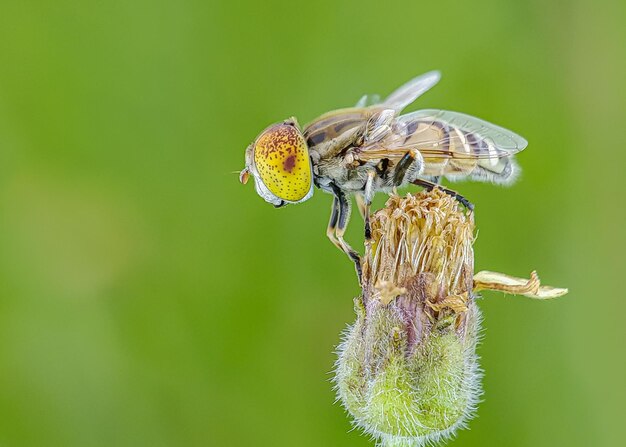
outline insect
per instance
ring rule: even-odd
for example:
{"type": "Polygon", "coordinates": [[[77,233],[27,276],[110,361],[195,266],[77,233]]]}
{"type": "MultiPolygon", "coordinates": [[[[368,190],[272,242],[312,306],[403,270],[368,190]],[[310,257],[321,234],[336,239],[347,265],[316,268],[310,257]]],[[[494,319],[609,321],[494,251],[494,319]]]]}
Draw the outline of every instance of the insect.
{"type": "MultiPolygon", "coordinates": [[[[277,207],[308,200],[313,195],[313,185],[334,196],[327,234],[331,241],[354,261],[359,279],[361,275],[360,256],[343,238],[351,213],[350,194],[355,195],[358,207],[365,221],[365,239],[371,239],[369,219],[371,202],[376,192],[390,192],[398,187],[413,184],[428,188],[436,187],[442,177],[453,181],[465,179],[502,184],[511,184],[520,172],[513,156],[527,146],[527,141],[515,133],[472,116],[444,110],[422,110],[402,115],[402,110],[437,83],[441,73],[433,71],[414,78],[380,101],[375,97],[364,96],[354,107],[328,112],[301,128],[294,117],[269,126],[246,148],[245,167],[240,174],[240,181],[246,184],[251,174],[254,179],[256,191],[263,199],[277,207]]],[[[471,210],[473,205],[456,192],[443,187],[444,191],[453,196],[471,210]]]]}

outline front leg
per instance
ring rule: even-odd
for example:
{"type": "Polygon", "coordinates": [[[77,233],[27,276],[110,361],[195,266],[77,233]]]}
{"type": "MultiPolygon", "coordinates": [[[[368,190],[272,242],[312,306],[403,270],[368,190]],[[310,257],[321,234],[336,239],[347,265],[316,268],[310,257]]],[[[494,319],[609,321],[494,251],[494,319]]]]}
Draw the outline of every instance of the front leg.
{"type": "Polygon", "coordinates": [[[351,208],[350,204],[344,192],[335,185],[331,184],[334,196],[332,212],[327,232],[329,239],[355,263],[355,267],[358,277],[359,283],[361,283],[362,275],[360,255],[344,240],[345,231],[350,218],[351,208]]]}
{"type": "Polygon", "coordinates": [[[336,195],[333,198],[331,215],[327,229],[327,236],[334,245],[343,251],[343,250],[338,240],[335,235],[336,229],[339,213],[339,200],[336,195]]]}

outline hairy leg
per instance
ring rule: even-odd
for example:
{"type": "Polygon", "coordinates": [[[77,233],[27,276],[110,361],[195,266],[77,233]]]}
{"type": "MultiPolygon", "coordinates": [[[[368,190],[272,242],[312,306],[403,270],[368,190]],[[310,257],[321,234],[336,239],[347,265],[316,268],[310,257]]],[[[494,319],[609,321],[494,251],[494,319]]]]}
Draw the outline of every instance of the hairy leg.
{"type": "Polygon", "coordinates": [[[374,194],[373,185],[376,174],[376,171],[369,171],[367,179],[364,190],[363,202],[363,210],[365,225],[365,239],[368,243],[371,239],[370,211],[370,207],[373,199],[374,194]]]}
{"type": "Polygon", "coordinates": [[[363,194],[359,193],[355,193],[354,195],[357,206],[359,213],[365,222],[366,217],[365,210],[366,212],[365,200],[363,194]]]}
{"type": "Polygon", "coordinates": [[[338,241],[335,235],[337,223],[339,215],[339,201],[336,195],[333,199],[330,220],[327,229],[327,235],[331,242],[337,247],[343,251],[343,250],[338,241]]]}
{"type": "Polygon", "coordinates": [[[473,211],[474,205],[463,196],[457,192],[432,182],[426,180],[420,179],[414,179],[411,183],[415,185],[420,186],[428,190],[431,190],[436,187],[441,189],[442,191],[456,199],[460,203],[465,206],[468,210],[473,211]]]}
{"type": "Polygon", "coordinates": [[[334,197],[332,206],[331,215],[327,229],[327,235],[333,244],[343,252],[354,262],[359,282],[360,283],[362,278],[361,263],[360,255],[344,240],[345,229],[349,220],[351,208],[348,200],[344,192],[337,187],[333,187],[333,191],[334,197]]]}
{"type": "Polygon", "coordinates": [[[413,150],[407,152],[400,160],[394,168],[393,183],[394,186],[401,186],[405,181],[410,181],[423,171],[424,163],[421,154],[417,151],[411,151],[413,150]]]}

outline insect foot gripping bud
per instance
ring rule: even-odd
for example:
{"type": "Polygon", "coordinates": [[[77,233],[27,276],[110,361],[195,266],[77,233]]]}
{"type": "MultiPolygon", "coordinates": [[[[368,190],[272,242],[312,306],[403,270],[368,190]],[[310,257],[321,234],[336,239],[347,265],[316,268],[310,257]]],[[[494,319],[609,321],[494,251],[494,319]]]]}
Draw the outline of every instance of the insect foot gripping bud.
{"type": "Polygon", "coordinates": [[[473,215],[466,213],[454,199],[439,190],[404,197],[392,196],[384,208],[372,216],[372,242],[367,245],[363,263],[363,294],[355,300],[357,320],[346,332],[338,350],[335,379],[338,396],[356,424],[386,447],[417,447],[449,437],[472,417],[481,392],[479,368],[475,351],[480,327],[480,313],[475,301],[475,290],[497,290],[540,298],[555,297],[567,290],[541,287],[535,273],[529,282],[493,272],[482,272],[478,282],[474,280],[473,256],[474,226],[473,215]]]}

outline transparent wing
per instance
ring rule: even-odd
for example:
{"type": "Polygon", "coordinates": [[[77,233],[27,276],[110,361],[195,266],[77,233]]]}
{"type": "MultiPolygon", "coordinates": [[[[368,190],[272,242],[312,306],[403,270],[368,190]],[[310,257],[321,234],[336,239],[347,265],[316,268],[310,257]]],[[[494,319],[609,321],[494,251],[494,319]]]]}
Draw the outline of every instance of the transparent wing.
{"type": "Polygon", "coordinates": [[[359,126],[367,122],[374,112],[373,108],[353,108],[341,109],[329,112],[319,117],[304,127],[304,136],[310,148],[321,143],[337,137],[344,132],[359,126]]]}
{"type": "Polygon", "coordinates": [[[362,96],[356,104],[355,107],[358,108],[363,108],[371,106],[380,104],[381,100],[380,95],[376,94],[372,94],[370,95],[366,95],[362,96]]]}
{"type": "Polygon", "coordinates": [[[388,96],[381,104],[383,107],[393,109],[399,112],[414,101],[424,93],[433,87],[440,80],[441,76],[440,71],[431,71],[415,78],[403,85],[388,96]]]}
{"type": "Polygon", "coordinates": [[[490,159],[495,160],[512,156],[527,147],[527,141],[513,132],[475,117],[455,112],[440,110],[421,110],[397,118],[390,133],[383,139],[368,147],[360,148],[364,152],[376,157],[386,154],[393,158],[401,156],[409,150],[413,149],[417,150],[427,159],[490,159]]]}
{"type": "Polygon", "coordinates": [[[397,116],[405,107],[432,87],[440,80],[440,72],[432,71],[417,77],[397,89],[382,102],[377,95],[365,95],[358,102],[356,107],[336,110],[327,113],[319,117],[304,127],[304,135],[310,147],[337,137],[344,132],[364,124],[371,118],[385,109],[393,110],[397,116]]]}
{"type": "Polygon", "coordinates": [[[382,107],[392,109],[400,112],[406,107],[427,91],[437,84],[441,77],[440,71],[431,71],[414,78],[409,81],[397,89],[381,102],[379,95],[365,95],[357,102],[356,107],[366,107],[374,105],[381,105],[382,107]]]}

